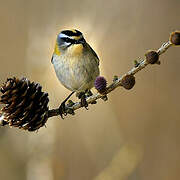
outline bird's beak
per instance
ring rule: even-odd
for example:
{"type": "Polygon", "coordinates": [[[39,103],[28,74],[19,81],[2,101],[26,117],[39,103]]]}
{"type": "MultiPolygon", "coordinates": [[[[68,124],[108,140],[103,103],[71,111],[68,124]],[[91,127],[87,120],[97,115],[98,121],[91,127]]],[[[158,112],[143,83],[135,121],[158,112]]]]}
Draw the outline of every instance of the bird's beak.
{"type": "Polygon", "coordinates": [[[78,40],[77,39],[76,44],[84,44],[86,42],[84,38],[82,38],[78,40]]]}

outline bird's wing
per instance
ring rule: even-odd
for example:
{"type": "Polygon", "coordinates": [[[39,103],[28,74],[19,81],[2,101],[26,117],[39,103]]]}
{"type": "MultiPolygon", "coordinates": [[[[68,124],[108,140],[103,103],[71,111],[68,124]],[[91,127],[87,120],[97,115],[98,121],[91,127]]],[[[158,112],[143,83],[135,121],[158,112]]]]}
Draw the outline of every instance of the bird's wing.
{"type": "Polygon", "coordinates": [[[99,58],[96,53],[91,47],[88,43],[88,46],[90,49],[93,55],[96,57],[98,65],[99,65],[99,60],[100,62],[99,58]]]}

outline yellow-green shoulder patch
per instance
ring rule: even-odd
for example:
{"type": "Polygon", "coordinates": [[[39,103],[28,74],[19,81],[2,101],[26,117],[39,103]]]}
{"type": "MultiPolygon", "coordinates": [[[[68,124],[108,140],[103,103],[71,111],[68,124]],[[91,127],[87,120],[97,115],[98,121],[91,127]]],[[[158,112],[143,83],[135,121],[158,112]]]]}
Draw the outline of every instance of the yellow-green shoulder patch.
{"type": "Polygon", "coordinates": [[[58,46],[58,42],[56,42],[54,50],[54,52],[56,55],[60,55],[61,54],[58,46]]]}

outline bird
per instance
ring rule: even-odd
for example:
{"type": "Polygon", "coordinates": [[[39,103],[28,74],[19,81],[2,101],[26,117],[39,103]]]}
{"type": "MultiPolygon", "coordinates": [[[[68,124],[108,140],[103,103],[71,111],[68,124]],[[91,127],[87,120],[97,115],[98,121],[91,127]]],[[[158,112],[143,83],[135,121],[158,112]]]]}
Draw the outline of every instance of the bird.
{"type": "Polygon", "coordinates": [[[73,29],[69,29],[65,30],[62,30],[57,36],[54,51],[52,56],[51,63],[53,64],[56,75],[61,84],[66,88],[71,91],[71,94],[63,101],[59,107],[59,114],[63,119],[63,115],[67,115],[66,111],[65,104],[70,97],[76,92],[77,96],[81,101],[81,106],[87,107],[88,105],[86,98],[86,93],[92,94],[90,90],[94,87],[94,82],[97,76],[99,76],[100,71],[99,68],[99,59],[97,54],[92,48],[86,41],[83,35],[79,30],[73,29]]]}

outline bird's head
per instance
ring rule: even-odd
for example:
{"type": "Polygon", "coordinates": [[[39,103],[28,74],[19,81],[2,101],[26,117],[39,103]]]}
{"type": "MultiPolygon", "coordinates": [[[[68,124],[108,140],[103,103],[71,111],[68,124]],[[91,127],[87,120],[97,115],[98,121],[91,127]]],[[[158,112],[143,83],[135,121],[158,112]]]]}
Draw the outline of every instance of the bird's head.
{"type": "Polygon", "coordinates": [[[54,52],[56,55],[59,55],[64,52],[73,47],[74,49],[83,46],[86,42],[84,38],[82,33],[79,31],[74,29],[72,30],[64,30],[60,32],[57,36],[56,43],[55,47],[54,52]]]}

